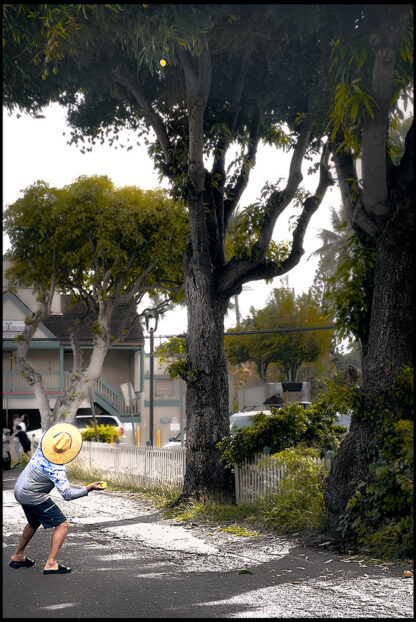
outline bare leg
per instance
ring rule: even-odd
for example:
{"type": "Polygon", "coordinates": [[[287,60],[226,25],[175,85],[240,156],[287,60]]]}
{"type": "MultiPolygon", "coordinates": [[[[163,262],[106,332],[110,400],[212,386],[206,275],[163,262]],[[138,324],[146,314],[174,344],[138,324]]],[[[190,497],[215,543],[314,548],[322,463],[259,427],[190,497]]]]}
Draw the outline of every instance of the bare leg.
{"type": "Polygon", "coordinates": [[[65,540],[68,528],[68,521],[66,521],[55,527],[51,543],[51,547],[48,559],[45,565],[45,570],[49,570],[58,569],[57,557],[60,549],[62,545],[65,540]]]}
{"type": "Polygon", "coordinates": [[[14,447],[17,458],[17,462],[20,462],[21,460],[21,449],[20,440],[16,437],[13,439],[14,443],[14,447]]]}
{"type": "Polygon", "coordinates": [[[25,556],[24,552],[25,548],[37,530],[38,527],[34,528],[27,524],[24,529],[17,548],[16,552],[12,555],[11,560],[14,561],[25,561],[25,556]]]}

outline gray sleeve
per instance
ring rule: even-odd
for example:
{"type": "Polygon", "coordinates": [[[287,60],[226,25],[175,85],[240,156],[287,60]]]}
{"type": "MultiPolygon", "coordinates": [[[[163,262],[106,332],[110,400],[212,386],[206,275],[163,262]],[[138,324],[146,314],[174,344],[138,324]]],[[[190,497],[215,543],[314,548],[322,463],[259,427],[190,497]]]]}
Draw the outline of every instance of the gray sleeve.
{"type": "Polygon", "coordinates": [[[60,492],[63,498],[68,501],[82,497],[88,495],[88,491],[87,491],[86,487],[85,487],[78,489],[72,489],[69,487],[60,492]]]}

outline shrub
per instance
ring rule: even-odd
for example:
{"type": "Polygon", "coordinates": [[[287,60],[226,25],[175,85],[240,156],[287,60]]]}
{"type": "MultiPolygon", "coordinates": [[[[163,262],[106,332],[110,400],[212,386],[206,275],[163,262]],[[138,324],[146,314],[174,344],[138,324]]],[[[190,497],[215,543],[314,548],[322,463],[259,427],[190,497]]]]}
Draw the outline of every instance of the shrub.
{"type": "MultiPolygon", "coordinates": [[[[98,441],[106,443],[118,442],[121,434],[119,428],[109,425],[98,425],[97,428],[98,437],[98,441]]],[[[88,427],[82,434],[83,440],[88,441],[94,441],[96,440],[94,427],[88,427]]]]}
{"type": "Polygon", "coordinates": [[[327,514],[324,502],[323,491],[323,481],[327,473],[326,467],[317,460],[319,453],[315,450],[298,446],[294,448],[288,448],[274,455],[269,459],[276,460],[285,466],[285,476],[281,482],[277,493],[262,502],[262,517],[266,524],[272,527],[279,533],[291,533],[301,531],[316,530],[320,531],[327,528],[327,514]]]}
{"type": "Polygon", "coordinates": [[[234,434],[226,437],[217,444],[222,453],[222,459],[229,468],[234,464],[241,464],[245,459],[249,458],[262,451],[264,447],[269,447],[272,453],[280,452],[289,447],[293,447],[299,443],[316,448],[322,456],[328,449],[337,450],[341,438],[346,432],[345,428],[334,424],[336,410],[323,399],[305,410],[302,406],[296,403],[291,403],[279,409],[272,407],[272,415],[267,415],[260,413],[253,417],[253,426],[240,429],[234,434]]]}
{"type": "Polygon", "coordinates": [[[342,516],[339,528],[343,535],[347,533],[367,550],[381,558],[394,559],[405,559],[413,555],[413,422],[413,374],[411,368],[405,366],[392,380],[391,387],[374,412],[369,414],[376,422],[381,436],[381,449],[377,461],[370,465],[368,479],[359,483],[342,516]]]}
{"type": "Polygon", "coordinates": [[[412,557],[413,545],[413,466],[406,460],[393,463],[382,460],[370,466],[370,476],[368,482],[360,482],[353,496],[349,501],[340,526],[345,533],[347,527],[358,543],[364,546],[366,550],[381,558],[394,559],[402,559],[412,557]]]}

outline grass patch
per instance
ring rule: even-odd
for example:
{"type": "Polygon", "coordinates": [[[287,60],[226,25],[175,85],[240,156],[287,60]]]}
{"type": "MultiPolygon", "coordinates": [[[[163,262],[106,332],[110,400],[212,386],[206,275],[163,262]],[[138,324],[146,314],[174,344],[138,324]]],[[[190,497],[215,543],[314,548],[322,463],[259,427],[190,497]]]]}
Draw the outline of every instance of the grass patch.
{"type": "Polygon", "coordinates": [[[221,527],[221,531],[242,537],[258,537],[259,533],[256,531],[250,531],[247,529],[239,525],[233,525],[225,527],[221,527]]]}
{"type": "Polygon", "coordinates": [[[180,492],[178,488],[166,486],[162,486],[150,489],[135,484],[134,480],[128,481],[117,479],[107,475],[105,477],[99,470],[89,468],[76,463],[72,463],[66,466],[68,477],[75,484],[85,485],[105,479],[107,483],[107,488],[113,492],[121,492],[128,493],[149,499],[154,504],[156,508],[160,509],[178,498],[180,492]]]}
{"type": "Polygon", "coordinates": [[[272,528],[274,532],[283,535],[288,535],[296,533],[310,534],[313,533],[322,533],[328,529],[328,517],[322,493],[314,491],[314,494],[308,493],[302,490],[291,490],[281,494],[274,495],[272,499],[262,502],[259,511],[266,525],[272,528]]]}
{"type": "Polygon", "coordinates": [[[241,523],[249,526],[253,524],[264,524],[261,514],[261,509],[253,504],[243,504],[239,505],[223,504],[219,503],[210,497],[204,496],[197,500],[192,498],[189,502],[172,508],[165,506],[164,517],[182,521],[192,520],[196,522],[235,525],[235,523],[241,523]]]}

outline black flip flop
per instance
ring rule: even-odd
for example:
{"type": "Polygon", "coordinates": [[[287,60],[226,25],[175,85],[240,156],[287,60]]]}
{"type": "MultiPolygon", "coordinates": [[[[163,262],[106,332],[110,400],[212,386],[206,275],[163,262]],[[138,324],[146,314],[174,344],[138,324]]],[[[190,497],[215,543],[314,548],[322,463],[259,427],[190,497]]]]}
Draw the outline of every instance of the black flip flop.
{"type": "Polygon", "coordinates": [[[12,561],[9,563],[9,567],[17,569],[17,568],[28,567],[26,568],[33,566],[36,562],[32,560],[31,559],[26,557],[24,561],[12,561]]]}
{"type": "Polygon", "coordinates": [[[63,566],[64,565],[58,564],[58,569],[54,570],[55,569],[49,570],[45,570],[44,569],[43,574],[62,574],[71,572],[71,568],[63,566]]]}

